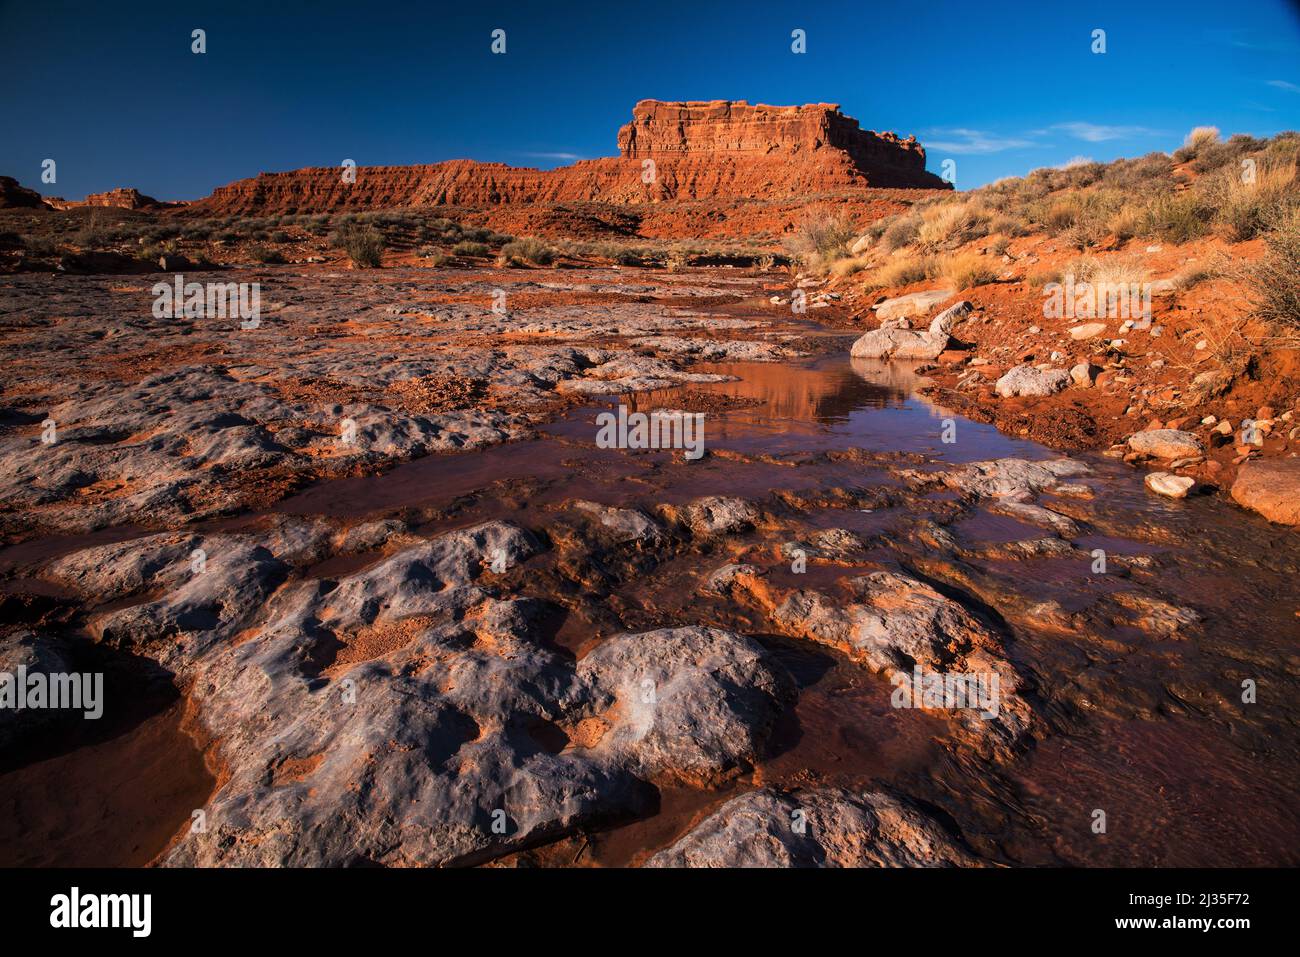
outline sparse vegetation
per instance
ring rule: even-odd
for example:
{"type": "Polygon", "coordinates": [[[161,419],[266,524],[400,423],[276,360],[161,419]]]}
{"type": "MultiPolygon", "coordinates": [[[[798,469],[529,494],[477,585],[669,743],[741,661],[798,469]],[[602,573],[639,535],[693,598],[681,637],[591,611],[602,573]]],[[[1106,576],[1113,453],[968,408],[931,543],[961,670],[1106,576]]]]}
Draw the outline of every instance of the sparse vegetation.
{"type": "Polygon", "coordinates": [[[502,246],[499,259],[503,265],[516,265],[527,263],[542,266],[550,265],[554,261],[555,255],[555,250],[543,241],[535,237],[520,237],[502,246]]]}
{"type": "Polygon", "coordinates": [[[257,262],[265,264],[282,264],[286,261],[283,255],[277,250],[271,247],[258,244],[249,248],[249,255],[257,262]]]}
{"type": "Polygon", "coordinates": [[[455,244],[452,249],[452,255],[467,258],[488,258],[491,254],[491,248],[485,243],[468,240],[464,240],[455,244]]]}
{"type": "Polygon", "coordinates": [[[382,253],[386,245],[383,233],[371,226],[363,226],[352,223],[345,223],[331,234],[330,241],[332,245],[343,250],[348,256],[355,268],[379,268],[382,262],[382,253]]]}
{"type": "Polygon", "coordinates": [[[1248,276],[1253,293],[1255,314],[1281,337],[1293,342],[1300,341],[1300,209],[1293,206],[1278,214],[1266,239],[1267,253],[1249,269],[1248,276]]]}
{"type": "Polygon", "coordinates": [[[801,222],[797,231],[784,242],[785,247],[792,257],[813,271],[826,272],[834,262],[847,256],[851,245],[858,235],[851,220],[841,212],[811,211],[801,222]]]}
{"type": "Polygon", "coordinates": [[[988,259],[973,253],[959,253],[947,258],[940,264],[939,275],[959,291],[992,282],[997,278],[997,271],[988,259]]]}

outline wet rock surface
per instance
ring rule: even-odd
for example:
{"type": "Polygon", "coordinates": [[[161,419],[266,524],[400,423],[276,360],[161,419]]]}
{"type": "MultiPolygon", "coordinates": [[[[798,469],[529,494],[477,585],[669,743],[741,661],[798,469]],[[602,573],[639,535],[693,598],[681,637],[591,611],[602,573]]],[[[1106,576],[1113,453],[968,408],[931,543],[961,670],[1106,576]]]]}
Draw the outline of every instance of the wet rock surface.
{"type": "MultiPolygon", "coordinates": [[[[214,783],[202,806],[170,805],[171,841],[151,849],[163,865],[388,865],[917,866],[1243,863],[1296,864],[1300,834],[1276,798],[1295,776],[1294,582],[1300,568],[1293,531],[1204,495],[1173,502],[1145,490],[1141,473],[1114,459],[1061,457],[962,419],[953,444],[939,438],[946,411],[917,399],[900,367],[847,360],[851,336],[834,340],[838,363],[791,361],[788,339],[722,304],[707,277],[590,276],[584,294],[615,298],[574,306],[572,282],[539,284],[505,317],[492,313],[485,281],[471,307],[396,271],[316,305],[309,285],[285,272],[285,336],[252,344],[230,331],[230,354],[192,366],[190,348],[145,322],[111,358],[73,295],[61,320],[83,337],[93,375],[72,376],[72,354],[37,355],[4,438],[14,505],[0,567],[13,620],[0,635],[0,661],[78,670],[95,656],[176,687],[188,712],[183,734],[207,757],[214,783]],[[563,398],[563,382],[624,383],[636,408],[682,408],[689,392],[751,400],[706,414],[706,454],[597,448],[593,406],[563,398]],[[365,448],[340,449],[323,424],[349,408],[365,448]],[[1099,806],[1125,840],[1099,840],[1088,825],[1099,806]],[[39,442],[40,415],[70,423],[53,446],[39,442]],[[312,399],[301,393],[308,370],[333,370],[312,399]],[[471,354],[461,329],[471,326],[495,344],[471,354]],[[1243,700],[1243,682],[1280,691],[1243,700]]],[[[29,276],[24,322],[54,321],[29,276]]],[[[123,690],[108,673],[107,709],[121,708],[123,690]]],[[[77,278],[106,301],[120,292],[77,278]]]]}

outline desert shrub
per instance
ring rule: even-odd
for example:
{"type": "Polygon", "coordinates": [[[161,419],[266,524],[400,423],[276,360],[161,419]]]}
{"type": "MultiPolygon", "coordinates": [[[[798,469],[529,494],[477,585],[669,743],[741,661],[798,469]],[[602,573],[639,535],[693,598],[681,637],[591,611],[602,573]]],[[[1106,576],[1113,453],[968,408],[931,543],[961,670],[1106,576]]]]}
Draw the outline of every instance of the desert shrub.
{"type": "Polygon", "coordinates": [[[893,220],[884,230],[882,234],[882,240],[886,248],[892,252],[915,243],[921,222],[920,214],[910,213],[893,220]]]}
{"type": "Polygon", "coordinates": [[[452,254],[456,256],[471,258],[485,258],[491,255],[491,249],[485,243],[466,240],[457,243],[452,249],[452,254]]]}
{"type": "Polygon", "coordinates": [[[995,281],[998,271],[988,259],[970,252],[950,256],[939,265],[939,275],[954,286],[958,290],[963,290],[995,281]]]}
{"type": "Polygon", "coordinates": [[[1144,226],[1144,209],[1128,204],[1124,204],[1112,212],[1107,222],[1107,230],[1122,242],[1126,241],[1140,234],[1144,226]]]}
{"type": "Polygon", "coordinates": [[[1000,234],[1005,237],[1016,237],[1026,235],[1029,230],[1027,225],[1019,219],[1009,215],[999,214],[991,217],[988,225],[989,233],[994,234],[1000,234]]]}
{"type": "Polygon", "coordinates": [[[285,244],[291,241],[290,235],[282,229],[272,230],[269,236],[270,241],[277,244],[285,244]]]}
{"type": "Polygon", "coordinates": [[[1212,228],[1215,211],[1199,190],[1187,190],[1180,193],[1159,196],[1148,203],[1144,215],[1143,234],[1157,237],[1175,243],[1183,243],[1204,235],[1212,228]]]}
{"type": "Polygon", "coordinates": [[[526,236],[517,238],[506,244],[501,249],[501,256],[507,263],[524,262],[542,266],[550,265],[554,261],[555,255],[554,249],[540,239],[526,236]]]}
{"type": "Polygon", "coordinates": [[[785,240],[785,248],[794,258],[813,269],[823,269],[836,260],[847,256],[849,247],[856,239],[857,234],[850,219],[843,213],[815,211],[805,215],[796,232],[785,240]]]}
{"type": "Polygon", "coordinates": [[[922,220],[917,232],[916,243],[923,248],[932,251],[956,246],[987,233],[990,214],[979,205],[972,203],[945,204],[922,213],[922,220]]]}
{"type": "Polygon", "coordinates": [[[1054,234],[1059,233],[1073,226],[1079,216],[1081,204],[1077,196],[1063,196],[1052,201],[1043,214],[1041,221],[1048,231],[1054,234]]]}
{"type": "Polygon", "coordinates": [[[1066,266],[1064,272],[1073,276],[1076,282],[1087,282],[1095,284],[1118,285],[1126,285],[1146,282],[1150,274],[1149,270],[1138,256],[1113,256],[1105,258],[1086,256],[1073,261],[1066,266]]]}
{"type": "Polygon", "coordinates": [[[1288,340],[1300,340],[1300,209],[1293,206],[1277,214],[1266,237],[1266,254],[1247,270],[1255,315],[1288,340]]]}
{"type": "Polygon", "coordinates": [[[995,255],[1001,256],[1006,254],[1009,246],[1009,239],[1005,234],[997,235],[989,245],[990,251],[995,255]]]}
{"type": "Polygon", "coordinates": [[[265,264],[282,264],[286,261],[283,256],[279,251],[264,245],[258,244],[249,248],[249,255],[257,262],[265,264]]]}
{"type": "Polygon", "coordinates": [[[111,240],[109,231],[102,219],[97,213],[93,213],[73,236],[72,240],[74,244],[83,249],[95,250],[105,247],[111,240]]]}
{"type": "Polygon", "coordinates": [[[20,238],[20,243],[24,248],[28,257],[35,258],[44,258],[53,256],[58,253],[58,244],[50,237],[25,236],[20,238]]]}
{"type": "Polygon", "coordinates": [[[869,290],[903,286],[934,277],[936,260],[932,256],[920,255],[900,255],[891,258],[888,262],[871,272],[864,283],[864,287],[869,290]]]}
{"type": "Polygon", "coordinates": [[[136,254],[139,259],[150,262],[155,262],[164,255],[175,255],[178,251],[178,243],[174,240],[166,240],[162,242],[145,242],[139,249],[136,254]]]}
{"type": "Polygon", "coordinates": [[[1060,282],[1063,280],[1063,273],[1058,269],[1047,269],[1033,271],[1027,274],[1026,279],[1027,284],[1032,288],[1041,289],[1049,283],[1060,282]]]}
{"type": "Polygon", "coordinates": [[[1204,189],[1209,201],[1215,207],[1215,220],[1218,231],[1228,239],[1239,241],[1249,240],[1264,230],[1279,211],[1300,202],[1300,190],[1297,183],[1297,169],[1294,162],[1265,165],[1256,160],[1253,177],[1246,177],[1236,165],[1226,168],[1214,177],[1204,189]]]}
{"type": "Polygon", "coordinates": [[[1226,259],[1219,254],[1200,263],[1191,264],[1185,267],[1176,274],[1171,281],[1172,288],[1179,292],[1185,291],[1203,282],[1227,275],[1232,275],[1233,271],[1226,259]]]}
{"type": "Polygon", "coordinates": [[[1230,164],[1234,164],[1249,153],[1257,152],[1265,146],[1266,142],[1244,134],[1235,134],[1226,141],[1208,143],[1199,150],[1191,165],[1194,170],[1201,174],[1213,172],[1230,164]]]}
{"type": "Polygon", "coordinates": [[[1173,160],[1162,152],[1154,152],[1139,158],[1117,160],[1108,166],[1102,176],[1102,184],[1122,191],[1129,196],[1147,196],[1173,188],[1173,160]]]}
{"type": "Polygon", "coordinates": [[[345,252],[355,268],[378,268],[381,264],[385,241],[383,234],[372,226],[360,225],[353,220],[337,228],[330,236],[330,243],[345,252]]]}
{"type": "Polygon", "coordinates": [[[838,277],[853,275],[867,268],[870,262],[870,257],[866,256],[844,258],[836,261],[830,266],[831,274],[838,277]]]}
{"type": "Polygon", "coordinates": [[[448,266],[454,262],[454,257],[438,249],[427,246],[418,248],[417,253],[418,257],[427,261],[431,266],[438,267],[448,266]]]}
{"type": "Polygon", "coordinates": [[[1208,126],[1201,126],[1193,129],[1186,138],[1183,146],[1173,154],[1175,160],[1183,164],[1196,158],[1200,153],[1218,142],[1220,133],[1218,127],[1208,126]]]}

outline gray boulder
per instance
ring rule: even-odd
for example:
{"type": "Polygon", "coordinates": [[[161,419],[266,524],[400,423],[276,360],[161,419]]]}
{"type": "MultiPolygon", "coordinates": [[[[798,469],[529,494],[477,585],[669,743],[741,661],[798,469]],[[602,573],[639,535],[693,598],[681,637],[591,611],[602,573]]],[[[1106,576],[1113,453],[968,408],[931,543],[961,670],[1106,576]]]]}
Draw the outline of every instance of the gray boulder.
{"type": "Polygon", "coordinates": [[[999,396],[1006,397],[1024,396],[1033,397],[1049,396],[1066,388],[1071,382],[1070,372],[1062,369],[1041,370],[1026,364],[1021,364],[1007,371],[995,384],[995,390],[999,396]]]}

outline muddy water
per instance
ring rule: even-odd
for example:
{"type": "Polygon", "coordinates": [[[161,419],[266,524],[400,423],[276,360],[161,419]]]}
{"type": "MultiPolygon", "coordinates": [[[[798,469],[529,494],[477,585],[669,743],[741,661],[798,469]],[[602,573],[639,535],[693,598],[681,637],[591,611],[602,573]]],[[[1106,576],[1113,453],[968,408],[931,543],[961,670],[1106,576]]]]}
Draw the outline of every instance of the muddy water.
{"type": "MultiPolygon", "coordinates": [[[[752,634],[785,663],[800,684],[800,697],[774,734],[770,752],[755,772],[708,792],[664,782],[659,811],[651,818],[524,853],[536,863],[617,866],[640,863],[738,791],[761,784],[899,788],[951,819],[977,851],[993,861],[1014,864],[1300,864],[1300,817],[1294,780],[1300,757],[1296,640],[1300,637],[1300,558],[1293,536],[1210,496],[1170,503],[1145,493],[1139,474],[1108,459],[1091,458],[1093,498],[1070,512],[1082,522],[1076,548],[1159,560],[1141,579],[1171,603],[1193,609],[1203,620],[1189,635],[1162,635],[1117,618],[1092,621],[1088,635],[1060,629],[1035,613],[1039,602],[1078,612],[1128,587],[1126,575],[1097,574],[1081,559],[1017,561],[998,556],[996,545],[1044,537],[1044,530],[980,507],[961,507],[948,492],[924,500],[965,549],[993,548],[958,565],[904,542],[916,507],[805,508],[797,521],[808,528],[845,528],[880,542],[862,566],[816,566],[798,584],[832,592],[837,579],[900,563],[989,606],[1009,635],[1008,653],[1019,670],[1034,677],[1040,709],[1051,718],[1052,734],[996,767],[944,744],[948,723],[933,714],[891,709],[889,683],[829,651],[769,633],[751,613],[697,593],[701,578],[746,550],[770,549],[774,541],[760,531],[711,553],[678,555],[601,596],[565,595],[555,645],[578,657],[613,632],[674,624],[715,624],[752,634]],[[1240,702],[1241,682],[1256,681],[1258,704],[1240,702]],[[1106,811],[1106,833],[1092,830],[1098,809],[1106,811]]],[[[718,494],[769,502],[787,492],[808,501],[831,489],[898,488],[890,467],[1053,456],[1049,450],[950,415],[916,395],[919,379],[905,367],[849,360],[845,354],[786,364],[731,364],[703,367],[734,379],[622,398],[632,410],[683,408],[696,393],[725,395],[737,407],[706,415],[706,458],[691,463],[671,451],[630,452],[595,448],[595,415],[615,403],[595,404],[546,427],[538,438],[475,453],[426,457],[377,476],[331,481],[284,500],[276,513],[355,520],[399,516],[427,534],[496,517],[546,528],[570,499],[647,508],[718,494]],[[956,442],[941,439],[948,418],[954,418],[956,442]]],[[[116,838],[72,827],[82,811],[50,798],[65,813],[64,830],[96,848],[88,863],[137,863],[161,849],[172,832],[121,816],[116,838]]],[[[118,749],[100,758],[147,776],[159,752],[194,764],[175,719],[163,711],[123,733],[118,749]]],[[[187,819],[204,781],[196,766],[184,783],[147,794],[172,831],[187,819]]],[[[380,555],[333,560],[307,572],[315,577],[346,575],[380,555]]],[[[28,773],[48,795],[59,765],[0,775],[0,792],[28,773]]],[[[539,598],[553,581],[541,567],[536,578],[539,598]]]]}
{"type": "MultiPolygon", "coordinates": [[[[556,639],[579,656],[615,629],[702,622],[753,633],[785,661],[800,682],[800,698],[773,738],[772,752],[754,774],[711,793],[665,784],[658,815],[625,826],[560,842],[531,855],[537,864],[638,864],[737,792],[754,784],[895,786],[951,815],[979,851],[1002,863],[1219,865],[1300,863],[1300,818],[1291,777],[1299,766],[1295,674],[1300,559],[1292,536],[1209,496],[1173,504],[1147,494],[1136,471],[1103,458],[1091,456],[1093,503],[1076,547],[1117,556],[1162,556],[1155,582],[1165,597],[1204,615],[1204,630],[1193,639],[1168,639],[1119,623],[1102,626],[1102,645],[1036,627],[1031,614],[1010,619],[1012,660],[1047,684],[1069,685],[1081,668],[1098,671],[1087,690],[1061,695],[1099,713],[1085,724],[1075,720],[1006,767],[986,768],[940,747],[945,723],[924,713],[891,709],[888,682],[826,651],[764,633],[760,624],[724,604],[698,598],[699,580],[728,559],[717,554],[676,558],[616,590],[619,622],[570,615],[556,639]],[[1241,680],[1253,675],[1272,700],[1248,708],[1236,702],[1241,680]],[[1098,808],[1108,813],[1107,834],[1092,831],[1098,808]],[[1090,702],[1094,690],[1114,699],[1090,702]]],[[[734,363],[698,367],[733,377],[732,381],[642,393],[581,410],[547,428],[542,439],[472,455],[416,461],[383,476],[329,483],[284,502],[284,512],[354,517],[411,512],[436,515],[428,530],[496,517],[543,526],[563,501],[578,498],[643,509],[717,493],[762,500],[781,492],[894,485],[889,463],[958,463],[1010,456],[1042,460],[1054,452],[957,417],[955,443],[942,442],[946,413],[915,393],[922,381],[905,366],[851,360],[842,354],[791,364],[734,363]],[[596,413],[622,401],[633,411],[687,407],[688,393],[720,393],[741,407],[706,415],[707,458],[689,463],[667,452],[620,452],[595,448],[596,413]],[[829,454],[852,448],[878,454],[876,461],[842,461],[829,454]]],[[[1124,577],[1095,574],[1086,560],[1047,560],[1030,563],[989,560],[971,565],[1023,599],[1075,611],[1127,586],[1124,577]]],[[[1045,531],[978,506],[963,512],[949,529],[968,548],[1039,538],[1045,531]]],[[[826,509],[803,517],[811,528],[846,528],[866,536],[902,534],[907,510],[886,507],[869,510],[826,509]]],[[[867,568],[813,567],[799,584],[824,589],[867,568]]],[[[931,495],[938,510],[950,494],[931,495]]]]}

